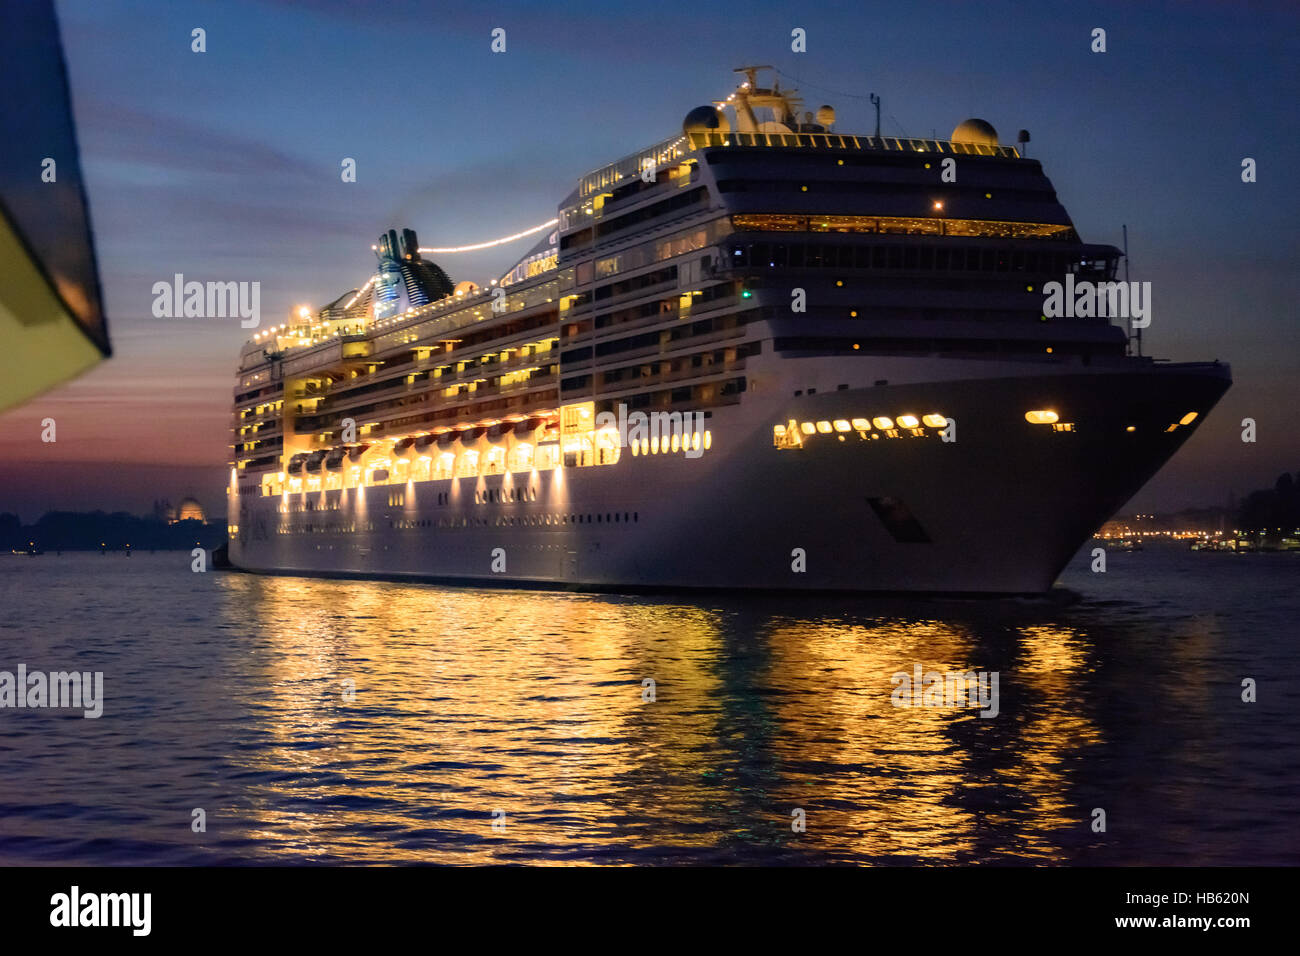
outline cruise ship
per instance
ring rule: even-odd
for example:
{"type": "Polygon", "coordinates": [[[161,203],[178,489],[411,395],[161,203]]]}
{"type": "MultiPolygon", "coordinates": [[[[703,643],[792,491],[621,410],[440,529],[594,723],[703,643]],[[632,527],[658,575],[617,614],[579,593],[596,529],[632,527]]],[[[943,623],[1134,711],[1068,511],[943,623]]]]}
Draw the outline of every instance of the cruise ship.
{"type": "Polygon", "coordinates": [[[851,134],[837,129],[833,107],[810,111],[762,67],[745,67],[727,99],[688,111],[681,132],[581,177],[534,248],[487,287],[456,281],[424,254],[410,228],[379,236],[370,278],[327,304],[257,334],[242,349],[235,390],[229,508],[230,561],[245,571],[598,590],[706,589],[1025,595],[1047,591],[1078,548],[1180,448],[1231,384],[1229,367],[1218,362],[1173,364],[1142,356],[1126,324],[1090,314],[1060,318],[1045,307],[1046,288],[1115,282],[1120,249],[1082,240],[1039,163],[979,119],[961,121],[948,141],[851,134]]]}

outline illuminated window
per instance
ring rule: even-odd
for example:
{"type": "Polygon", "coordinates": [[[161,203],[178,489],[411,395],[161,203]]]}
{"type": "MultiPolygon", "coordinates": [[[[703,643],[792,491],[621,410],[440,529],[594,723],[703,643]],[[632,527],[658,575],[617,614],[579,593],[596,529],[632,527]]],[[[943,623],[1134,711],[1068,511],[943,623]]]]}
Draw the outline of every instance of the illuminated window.
{"type": "Polygon", "coordinates": [[[897,420],[898,425],[904,428],[913,429],[917,427],[920,421],[913,415],[900,415],[897,420]]]}
{"type": "Polygon", "coordinates": [[[597,456],[597,464],[615,464],[619,460],[621,449],[619,445],[617,432],[612,429],[604,429],[596,435],[597,456]]]}
{"type": "Polygon", "coordinates": [[[675,432],[671,437],[671,450],[674,454],[679,451],[679,437],[675,432]]]}
{"type": "Polygon", "coordinates": [[[478,473],[478,463],[479,453],[474,450],[467,450],[458,458],[455,474],[459,477],[465,477],[476,476],[478,473]]]}
{"type": "Polygon", "coordinates": [[[837,432],[847,432],[851,430],[850,423],[846,420],[835,420],[833,426],[837,432]]]}
{"type": "Polygon", "coordinates": [[[799,426],[802,432],[807,435],[811,435],[815,433],[816,427],[812,422],[804,422],[799,426]]]}
{"type": "Polygon", "coordinates": [[[871,426],[870,420],[863,418],[854,418],[852,421],[852,427],[857,430],[861,431],[869,429],[871,426]]]}
{"type": "Polygon", "coordinates": [[[509,456],[509,471],[526,471],[531,470],[534,450],[532,444],[520,442],[511,449],[509,456]]]}
{"type": "Polygon", "coordinates": [[[818,432],[825,434],[832,432],[832,427],[829,421],[822,420],[816,423],[816,428],[818,432]]]}
{"type": "Polygon", "coordinates": [[[1198,417],[1198,413],[1194,411],[1188,413],[1181,418],[1179,424],[1184,425],[1189,425],[1198,417]]]}
{"type": "Polygon", "coordinates": [[[560,458],[560,447],[554,443],[538,445],[535,457],[535,467],[540,470],[554,469],[559,466],[560,458]]]}
{"type": "Polygon", "coordinates": [[[704,447],[707,451],[711,446],[711,431],[706,430],[704,434],[704,447]]]}
{"type": "Polygon", "coordinates": [[[947,422],[945,416],[935,413],[924,415],[922,420],[925,425],[934,428],[941,428],[946,427],[947,422]]]}
{"type": "Polygon", "coordinates": [[[875,427],[882,430],[889,430],[894,427],[892,419],[883,416],[881,417],[875,417],[873,420],[875,427]]]}
{"type": "Polygon", "coordinates": [[[1033,410],[1025,413],[1025,418],[1027,422],[1034,424],[1048,424],[1057,423],[1059,416],[1055,411],[1049,410],[1033,410]]]}

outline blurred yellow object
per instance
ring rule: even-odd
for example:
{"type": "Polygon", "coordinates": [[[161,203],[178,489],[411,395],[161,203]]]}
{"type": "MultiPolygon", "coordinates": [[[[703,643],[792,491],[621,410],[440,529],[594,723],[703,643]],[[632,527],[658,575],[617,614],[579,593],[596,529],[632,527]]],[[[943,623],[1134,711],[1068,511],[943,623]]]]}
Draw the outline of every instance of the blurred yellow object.
{"type": "Polygon", "coordinates": [[[0,408],[14,405],[88,369],[111,352],[101,302],[97,270],[57,20],[51,0],[32,0],[6,12],[5,30],[0,31],[0,79],[11,94],[0,99],[0,127],[9,143],[41,144],[36,153],[8,153],[0,163],[0,344],[0,408]],[[39,163],[28,157],[45,155],[39,163]]]}

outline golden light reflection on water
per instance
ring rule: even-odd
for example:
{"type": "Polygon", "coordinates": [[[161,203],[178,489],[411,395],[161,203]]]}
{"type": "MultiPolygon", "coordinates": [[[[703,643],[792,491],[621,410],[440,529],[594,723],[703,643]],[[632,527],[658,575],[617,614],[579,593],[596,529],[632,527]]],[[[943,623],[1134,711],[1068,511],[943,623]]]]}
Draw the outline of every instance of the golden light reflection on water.
{"type": "Polygon", "coordinates": [[[954,713],[932,707],[902,708],[893,706],[891,676],[900,670],[910,674],[918,661],[926,671],[966,669],[970,640],[960,629],[922,620],[915,623],[887,622],[873,627],[819,628],[804,624],[775,628],[771,633],[773,676],[819,688],[781,711],[780,720],[792,731],[779,737],[783,759],[791,764],[850,764],[861,771],[839,776],[835,787],[814,795],[793,776],[781,793],[786,802],[827,803],[826,813],[816,806],[807,808],[832,855],[866,853],[870,855],[917,854],[948,859],[969,848],[970,815],[948,799],[961,782],[962,756],[945,734],[954,713]]]}
{"type": "Polygon", "coordinates": [[[1085,638],[1067,629],[1034,624],[1018,628],[907,613],[826,615],[811,603],[782,607],[759,601],[694,605],[667,600],[515,591],[473,591],[384,583],[228,576],[225,587],[253,626],[241,649],[251,746],[231,748],[241,788],[231,812],[270,856],[367,861],[485,862],[547,859],[572,863],[684,859],[726,862],[757,843],[782,862],[979,861],[1004,844],[1021,858],[1056,859],[1053,830],[1087,825],[1071,796],[1070,756],[1100,737],[1075,691],[1089,660],[1085,638]],[[999,670],[1003,713],[984,720],[972,709],[893,706],[890,676],[919,664],[927,671],[999,670]],[[795,807],[807,812],[807,833],[790,831],[795,807]],[[1017,833],[1014,841],[990,841],[989,827],[1017,833]],[[642,700],[645,678],[655,681],[655,701],[642,700]],[[491,829],[496,810],[505,812],[505,831],[491,829]],[[355,682],[355,700],[343,699],[348,680],[355,682]]]}

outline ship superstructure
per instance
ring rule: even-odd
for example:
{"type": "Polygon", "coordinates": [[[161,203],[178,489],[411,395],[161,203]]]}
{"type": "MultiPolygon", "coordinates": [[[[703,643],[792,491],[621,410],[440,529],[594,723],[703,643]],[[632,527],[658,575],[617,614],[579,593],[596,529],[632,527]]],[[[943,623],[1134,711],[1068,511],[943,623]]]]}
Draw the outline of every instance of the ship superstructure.
{"type": "Polygon", "coordinates": [[[795,92],[759,85],[758,68],[726,100],[690,111],[679,134],[585,175],[560,206],[556,225],[509,272],[487,287],[457,284],[421,254],[414,231],[390,231],[376,244],[377,266],[367,283],[254,339],[244,347],[237,384],[229,510],[232,561],[247,570],[599,588],[751,588],[1000,593],[1042,592],[1086,538],[1175,452],[1230,384],[1224,364],[1168,364],[1130,355],[1128,332],[1105,317],[1048,318],[1043,309],[1048,282],[1111,283],[1121,253],[1114,246],[1082,242],[1042,168],[977,119],[960,124],[949,141],[841,134],[830,106],[805,113],[795,92]]]}

